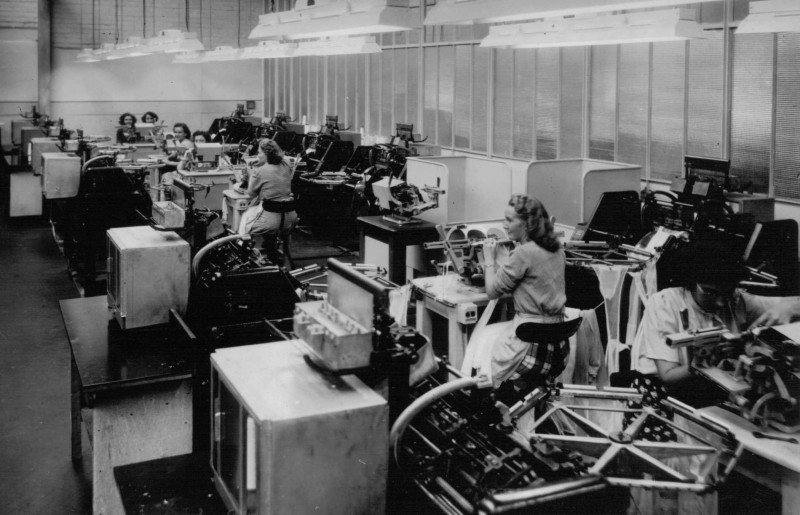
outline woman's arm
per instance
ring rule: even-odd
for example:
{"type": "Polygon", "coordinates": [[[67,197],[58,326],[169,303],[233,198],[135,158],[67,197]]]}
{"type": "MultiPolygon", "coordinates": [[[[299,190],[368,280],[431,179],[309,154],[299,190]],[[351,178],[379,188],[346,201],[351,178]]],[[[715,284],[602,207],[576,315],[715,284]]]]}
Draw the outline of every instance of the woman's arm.
{"type": "Polygon", "coordinates": [[[660,378],[664,383],[666,385],[670,386],[675,385],[684,381],[692,376],[690,371],[688,365],[681,365],[675,362],[658,359],[654,360],[660,378]]]}

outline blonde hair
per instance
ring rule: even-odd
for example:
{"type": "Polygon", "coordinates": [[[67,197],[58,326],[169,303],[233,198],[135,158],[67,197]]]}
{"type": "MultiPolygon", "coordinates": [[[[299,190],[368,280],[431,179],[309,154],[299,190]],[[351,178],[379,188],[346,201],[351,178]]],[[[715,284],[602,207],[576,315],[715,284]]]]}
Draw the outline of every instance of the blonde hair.
{"type": "Polygon", "coordinates": [[[515,194],[509,199],[509,204],[524,223],[528,238],[550,252],[554,252],[560,248],[560,244],[554,232],[554,228],[549,216],[542,202],[536,198],[528,195],[520,194],[515,194]]]}

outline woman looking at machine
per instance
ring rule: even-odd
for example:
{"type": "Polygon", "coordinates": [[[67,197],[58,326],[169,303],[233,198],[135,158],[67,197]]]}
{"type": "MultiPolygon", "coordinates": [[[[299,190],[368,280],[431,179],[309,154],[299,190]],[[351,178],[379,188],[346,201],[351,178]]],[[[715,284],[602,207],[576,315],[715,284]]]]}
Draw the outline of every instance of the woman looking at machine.
{"type": "Polygon", "coordinates": [[[190,138],[191,132],[185,123],[180,122],[173,125],[173,131],[174,137],[170,146],[167,139],[164,139],[163,148],[169,155],[167,159],[169,161],[177,162],[187,150],[194,148],[194,145],[190,138]]]}
{"type": "Polygon", "coordinates": [[[147,111],[149,112],[144,113],[141,118],[143,123],[156,123],[159,119],[158,115],[151,111],[147,111]]]}
{"type": "Polygon", "coordinates": [[[119,117],[119,126],[116,133],[116,142],[122,144],[134,143],[138,141],[138,138],[135,125],[137,121],[136,117],[133,114],[126,112],[119,117]]]}
{"type": "Polygon", "coordinates": [[[633,385],[659,399],[668,394],[696,406],[712,403],[720,399],[704,385],[698,388],[696,377],[690,371],[687,348],[674,348],[667,345],[666,337],[671,334],[715,328],[724,328],[736,335],[749,328],[787,323],[800,317],[800,302],[797,298],[756,296],[738,288],[738,283],[746,277],[746,270],[735,247],[723,239],[693,240],[685,250],[686,256],[680,260],[675,274],[683,283],[680,287],[666,288],[654,294],[647,303],[643,318],[631,351],[631,362],[636,374],[633,385]]]}
{"type": "Polygon", "coordinates": [[[511,252],[507,261],[501,264],[497,262],[498,244],[496,239],[488,238],[483,243],[486,292],[490,299],[496,299],[505,294],[511,294],[516,314],[512,326],[515,330],[493,343],[491,356],[492,377],[500,398],[513,399],[519,398],[563,371],[569,352],[568,340],[552,343],[522,341],[514,332],[524,321],[542,324],[557,324],[564,321],[565,291],[565,255],[554,232],[553,225],[541,201],[530,196],[517,194],[512,196],[505,210],[503,226],[509,239],[518,244],[511,252]]]}
{"type": "Polygon", "coordinates": [[[199,130],[192,133],[192,142],[196,144],[201,143],[206,143],[210,142],[210,135],[205,131],[201,131],[199,130]]]}
{"type": "Polygon", "coordinates": [[[259,142],[257,160],[248,170],[246,190],[241,183],[236,187],[238,191],[249,194],[251,207],[242,218],[238,233],[263,236],[262,248],[269,260],[278,265],[282,264],[284,256],[280,253],[278,246],[280,239],[288,245],[291,231],[297,223],[297,216],[291,185],[293,171],[282,150],[274,140],[263,139],[259,142]]]}

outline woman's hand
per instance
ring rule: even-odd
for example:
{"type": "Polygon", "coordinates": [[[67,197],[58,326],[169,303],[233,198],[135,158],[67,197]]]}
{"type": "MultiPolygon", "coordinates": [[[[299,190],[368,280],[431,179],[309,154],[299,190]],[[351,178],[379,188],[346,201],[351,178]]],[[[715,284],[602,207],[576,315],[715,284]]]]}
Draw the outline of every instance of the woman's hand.
{"type": "Polygon", "coordinates": [[[775,325],[787,324],[800,318],[800,300],[796,297],[783,299],[783,300],[765,312],[758,318],[753,323],[750,327],[750,329],[760,326],[764,326],[769,327],[775,325]]]}
{"type": "Polygon", "coordinates": [[[484,261],[487,266],[495,264],[497,255],[497,240],[494,238],[486,238],[483,242],[484,261]]]}

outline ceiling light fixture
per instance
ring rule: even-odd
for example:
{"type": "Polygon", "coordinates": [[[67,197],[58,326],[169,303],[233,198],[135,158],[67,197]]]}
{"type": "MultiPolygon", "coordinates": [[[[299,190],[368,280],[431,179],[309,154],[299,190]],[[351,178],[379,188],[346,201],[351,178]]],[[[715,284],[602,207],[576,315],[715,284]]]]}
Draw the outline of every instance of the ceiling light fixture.
{"type": "Polygon", "coordinates": [[[763,33],[786,32],[800,32],[800,3],[796,0],[766,0],[764,1],[753,1],[749,3],[749,15],[737,26],[736,33],[763,33]]]}
{"type": "Polygon", "coordinates": [[[300,56],[350,55],[357,54],[379,53],[382,51],[380,47],[377,43],[374,36],[359,36],[355,37],[322,39],[313,41],[300,42],[294,56],[300,56]]]}
{"type": "Polygon", "coordinates": [[[520,24],[501,25],[491,26],[489,34],[481,43],[480,47],[523,48],[538,48],[601,45],[626,43],[674,41],[705,37],[703,30],[695,21],[694,9],[673,9],[671,10],[636,12],[616,15],[595,16],[580,18],[565,18],[520,24]]]}
{"type": "Polygon", "coordinates": [[[424,25],[440,25],[517,22],[541,18],[579,15],[593,13],[672,6],[700,3],[715,0],[543,0],[534,1],[528,0],[438,0],[436,5],[429,9],[424,21],[424,25]]]}
{"type": "Polygon", "coordinates": [[[298,47],[297,43],[285,43],[273,40],[265,40],[259,42],[257,45],[243,48],[241,59],[262,59],[285,58],[294,56],[295,52],[298,47]]]}
{"type": "Polygon", "coordinates": [[[258,25],[250,32],[249,39],[266,38],[304,39],[320,37],[327,37],[361,35],[388,32],[405,31],[420,27],[419,18],[419,10],[408,8],[408,0],[297,0],[294,10],[260,15],[258,25]]]}

